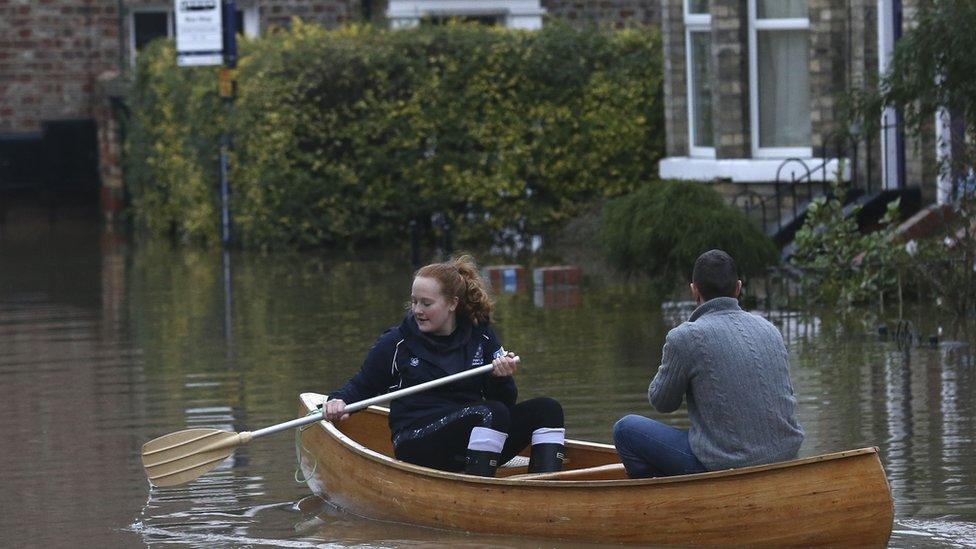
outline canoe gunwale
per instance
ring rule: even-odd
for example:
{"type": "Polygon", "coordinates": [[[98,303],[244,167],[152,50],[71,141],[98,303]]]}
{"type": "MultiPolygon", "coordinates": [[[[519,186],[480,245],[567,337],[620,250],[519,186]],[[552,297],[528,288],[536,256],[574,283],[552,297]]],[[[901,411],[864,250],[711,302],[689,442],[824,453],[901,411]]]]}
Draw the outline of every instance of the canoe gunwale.
{"type": "MultiPolygon", "coordinates": [[[[618,487],[655,485],[662,484],[704,482],[731,477],[743,477],[779,469],[798,467],[811,464],[874,454],[880,463],[878,447],[868,447],[825,454],[770,464],[684,475],[641,479],[588,480],[535,479],[520,475],[509,477],[480,477],[422,467],[394,459],[360,444],[342,432],[331,422],[323,420],[311,425],[317,425],[349,451],[368,459],[413,475],[437,478],[459,482],[508,486],[528,486],[577,488],[582,487],[618,487]]],[[[617,453],[612,445],[571,439],[566,439],[566,445],[586,448],[592,450],[617,453]]],[[[301,402],[310,411],[315,409],[324,396],[314,393],[301,393],[301,402]]],[[[371,407],[358,413],[388,414],[388,409],[376,406],[371,407]]]]}

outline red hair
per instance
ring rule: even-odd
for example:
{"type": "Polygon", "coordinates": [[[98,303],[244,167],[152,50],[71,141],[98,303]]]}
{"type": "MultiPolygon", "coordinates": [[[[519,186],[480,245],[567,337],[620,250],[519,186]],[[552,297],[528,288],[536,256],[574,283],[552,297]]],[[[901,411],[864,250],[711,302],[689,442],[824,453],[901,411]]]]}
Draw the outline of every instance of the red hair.
{"type": "Polygon", "coordinates": [[[447,261],[429,264],[417,270],[414,276],[434,279],[439,282],[442,294],[449,300],[453,298],[458,298],[458,313],[466,316],[474,325],[478,325],[489,322],[491,310],[493,306],[484,281],[473,258],[468,255],[462,255],[447,261]]]}

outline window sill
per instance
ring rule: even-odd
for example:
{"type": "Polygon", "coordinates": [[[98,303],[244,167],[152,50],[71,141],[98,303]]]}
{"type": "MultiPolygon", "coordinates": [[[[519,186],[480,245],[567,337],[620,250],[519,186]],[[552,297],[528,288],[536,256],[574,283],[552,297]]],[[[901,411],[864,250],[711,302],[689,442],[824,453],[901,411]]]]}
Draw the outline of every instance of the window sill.
{"type": "MultiPolygon", "coordinates": [[[[699,181],[709,181],[717,179],[725,179],[734,182],[774,182],[779,171],[779,181],[788,182],[793,178],[806,180],[808,167],[814,181],[823,181],[824,173],[821,167],[824,163],[824,158],[780,159],[724,159],[681,157],[666,157],[659,162],[659,171],[661,179],[673,179],[699,181]]],[[[839,164],[838,159],[828,159],[826,167],[827,181],[835,179],[839,164]]],[[[850,180],[849,162],[844,162],[842,178],[845,182],[850,180]]]]}

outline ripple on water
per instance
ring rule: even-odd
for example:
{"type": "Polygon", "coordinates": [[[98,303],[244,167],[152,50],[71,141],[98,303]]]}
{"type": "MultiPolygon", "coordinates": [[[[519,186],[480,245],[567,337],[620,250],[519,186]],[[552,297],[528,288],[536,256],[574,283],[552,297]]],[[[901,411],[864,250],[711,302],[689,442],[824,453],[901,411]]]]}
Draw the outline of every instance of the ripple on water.
{"type": "Polygon", "coordinates": [[[892,542],[905,542],[905,545],[912,545],[916,544],[930,546],[955,547],[964,547],[969,548],[976,547],[976,524],[969,522],[962,522],[950,520],[931,520],[899,519],[896,523],[892,535],[892,542]]]}
{"type": "MultiPolygon", "coordinates": [[[[126,252],[96,250],[81,263],[95,267],[68,286],[62,262],[51,261],[47,272],[35,261],[9,261],[0,245],[0,430],[6,438],[0,448],[0,541],[10,545],[55,546],[82,539],[94,546],[176,545],[202,547],[443,546],[518,546],[518,542],[367,521],[341,513],[307,513],[292,503],[309,494],[306,486],[294,483],[295,441],[287,435],[252,442],[204,477],[184,487],[149,491],[139,458],[141,445],[154,437],[189,427],[216,427],[235,431],[253,430],[293,418],[301,391],[326,392],[352,376],[377,334],[397,321],[411,268],[392,268],[393,262],[331,262],[314,256],[237,255],[233,274],[233,315],[225,316],[220,257],[209,252],[136,247],[126,252]]],[[[847,328],[832,319],[786,312],[772,312],[791,348],[790,359],[800,419],[808,435],[802,451],[806,455],[879,445],[892,489],[897,518],[892,547],[976,547],[976,495],[974,491],[976,356],[971,346],[903,349],[868,335],[874,326],[847,328]]],[[[538,309],[530,298],[499,301],[499,330],[507,347],[520,351],[519,389],[522,399],[545,394],[563,401],[570,437],[608,442],[615,419],[636,412],[687,428],[687,413],[656,414],[646,401],[646,387],[657,366],[666,330],[686,317],[689,309],[663,311],[637,293],[593,284],[584,288],[581,306],[574,309],[538,309]]]]}

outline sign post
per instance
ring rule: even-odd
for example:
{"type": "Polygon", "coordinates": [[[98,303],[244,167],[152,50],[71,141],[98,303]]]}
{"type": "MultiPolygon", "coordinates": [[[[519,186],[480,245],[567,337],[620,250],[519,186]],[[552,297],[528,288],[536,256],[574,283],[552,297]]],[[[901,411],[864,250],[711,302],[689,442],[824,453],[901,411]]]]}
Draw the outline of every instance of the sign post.
{"type": "MultiPolygon", "coordinates": [[[[223,57],[225,68],[221,69],[219,77],[219,92],[226,105],[228,122],[232,119],[233,109],[233,101],[236,90],[235,72],[237,59],[236,34],[236,8],[234,0],[223,0],[222,4],[223,26],[222,45],[223,57]]],[[[229,210],[229,202],[230,186],[227,176],[229,151],[232,146],[232,139],[230,134],[225,130],[221,140],[220,157],[221,186],[220,190],[221,200],[221,241],[226,250],[231,241],[231,226],[229,210]]]]}
{"type": "MultiPolygon", "coordinates": [[[[236,92],[235,70],[237,59],[236,35],[237,29],[237,12],[234,0],[174,0],[174,9],[176,20],[176,42],[177,64],[182,67],[224,65],[219,74],[218,89],[226,107],[228,122],[232,116],[233,99],[236,92]]],[[[220,144],[219,170],[221,210],[221,242],[226,247],[231,243],[231,228],[229,210],[230,185],[228,179],[228,159],[232,141],[230,135],[226,130],[221,137],[220,144]]]]}

